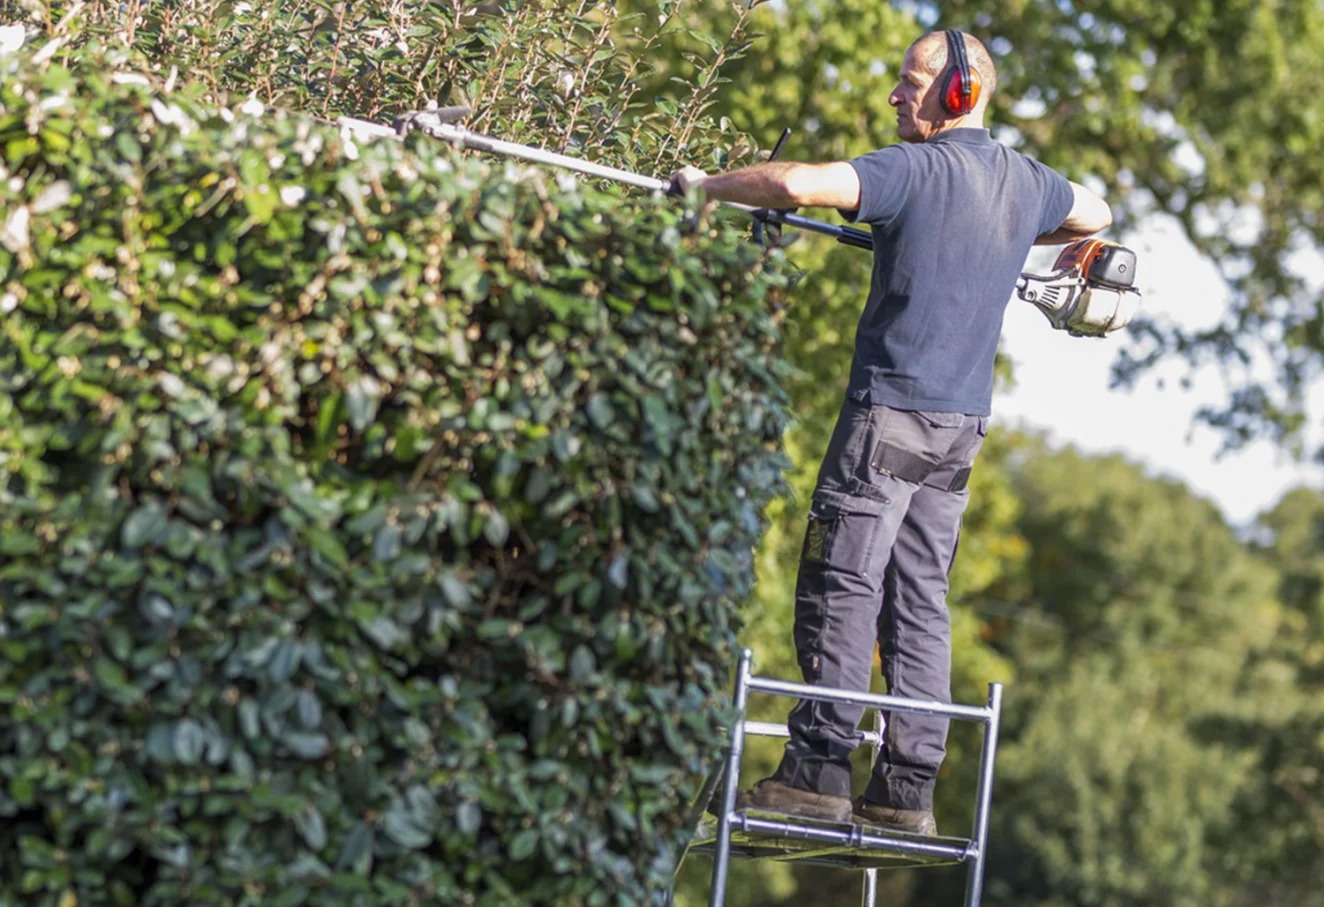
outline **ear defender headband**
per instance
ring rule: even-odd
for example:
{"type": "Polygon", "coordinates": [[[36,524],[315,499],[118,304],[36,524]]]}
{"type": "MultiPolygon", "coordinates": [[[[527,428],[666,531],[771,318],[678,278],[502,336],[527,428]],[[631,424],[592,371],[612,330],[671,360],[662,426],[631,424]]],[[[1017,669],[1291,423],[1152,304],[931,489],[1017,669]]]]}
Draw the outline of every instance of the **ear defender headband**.
{"type": "Polygon", "coordinates": [[[978,73],[969,64],[963,35],[959,30],[949,29],[945,31],[948,50],[947,64],[940,78],[941,102],[943,109],[952,116],[964,116],[973,111],[980,97],[980,79],[978,73]]]}

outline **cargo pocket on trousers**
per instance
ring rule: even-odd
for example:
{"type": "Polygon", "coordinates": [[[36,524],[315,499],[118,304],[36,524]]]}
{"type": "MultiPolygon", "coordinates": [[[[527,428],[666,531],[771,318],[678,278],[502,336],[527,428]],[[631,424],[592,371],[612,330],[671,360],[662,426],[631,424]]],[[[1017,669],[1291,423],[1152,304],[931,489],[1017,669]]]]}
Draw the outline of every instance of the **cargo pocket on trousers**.
{"type": "Polygon", "coordinates": [[[968,486],[974,463],[985,441],[987,432],[987,423],[983,416],[975,417],[977,421],[969,443],[961,455],[962,464],[944,486],[939,484],[950,492],[959,493],[965,491],[968,486]]]}
{"type": "Polygon", "coordinates": [[[795,606],[794,638],[799,664],[811,682],[819,671],[819,654],[830,607],[830,589],[840,585],[835,579],[842,574],[858,577],[868,577],[872,561],[877,559],[873,551],[888,500],[819,489],[814,495],[802,551],[795,606]]]}

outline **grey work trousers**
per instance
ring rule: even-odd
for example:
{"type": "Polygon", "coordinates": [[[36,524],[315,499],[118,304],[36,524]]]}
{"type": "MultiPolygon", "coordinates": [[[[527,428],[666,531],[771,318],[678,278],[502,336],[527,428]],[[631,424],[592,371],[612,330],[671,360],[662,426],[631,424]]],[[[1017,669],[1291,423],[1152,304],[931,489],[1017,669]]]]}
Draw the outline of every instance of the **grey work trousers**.
{"type": "MultiPolygon", "coordinates": [[[[951,629],[946,603],[948,580],[969,495],[966,482],[987,430],[985,418],[954,413],[910,411],[847,401],[842,409],[817,479],[797,580],[794,635],[798,658],[806,683],[864,691],[869,688],[875,639],[881,648],[883,674],[891,694],[950,703],[951,629]]],[[[789,715],[791,737],[774,778],[795,787],[840,796],[851,795],[849,756],[857,744],[856,728],[864,710],[858,707],[802,700],[789,715]]],[[[884,747],[864,794],[869,801],[901,809],[931,809],[937,772],[945,755],[948,719],[908,713],[885,713],[884,747]]]]}

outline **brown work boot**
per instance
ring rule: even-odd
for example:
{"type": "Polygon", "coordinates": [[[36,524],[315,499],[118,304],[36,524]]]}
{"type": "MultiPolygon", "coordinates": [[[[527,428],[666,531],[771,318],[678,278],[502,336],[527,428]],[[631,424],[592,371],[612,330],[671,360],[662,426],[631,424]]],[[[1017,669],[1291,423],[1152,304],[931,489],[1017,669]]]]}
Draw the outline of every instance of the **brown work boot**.
{"type": "Polygon", "coordinates": [[[735,810],[749,809],[779,813],[800,817],[847,823],[851,822],[851,803],[848,797],[823,794],[796,788],[770,778],[758,782],[751,790],[738,793],[735,804],[735,810]]]}
{"type": "Polygon", "coordinates": [[[895,808],[872,803],[861,796],[854,799],[852,804],[854,821],[858,824],[863,824],[920,835],[937,836],[936,821],[931,810],[911,810],[895,808]]]}

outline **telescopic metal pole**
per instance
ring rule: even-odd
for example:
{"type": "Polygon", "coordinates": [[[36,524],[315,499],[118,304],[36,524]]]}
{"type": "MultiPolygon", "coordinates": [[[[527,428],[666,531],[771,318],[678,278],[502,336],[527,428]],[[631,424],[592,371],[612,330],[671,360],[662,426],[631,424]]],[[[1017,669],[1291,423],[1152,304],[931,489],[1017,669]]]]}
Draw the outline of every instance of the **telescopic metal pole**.
{"type": "MultiPolygon", "coordinates": [[[[416,130],[435,138],[450,141],[469,149],[572,170],[582,173],[632,185],[646,190],[666,192],[670,185],[668,181],[594,163],[534,147],[506,141],[470,131],[464,127],[445,122],[443,116],[429,117],[430,111],[410,115],[411,131],[416,130]]],[[[404,138],[396,128],[342,116],[337,122],[354,130],[380,137],[404,138]]]]}
{"type": "MultiPolygon", "coordinates": [[[[416,112],[404,118],[410,131],[415,129],[435,138],[452,142],[464,148],[552,166],[623,183],[651,191],[667,193],[673,187],[669,181],[595,163],[534,147],[506,141],[470,131],[449,121],[468,112],[463,108],[444,108],[437,111],[416,112]]],[[[785,211],[755,207],[731,202],[721,202],[724,206],[743,211],[763,222],[774,223],[831,236],[844,244],[868,250],[873,248],[871,234],[861,230],[826,223],[785,211]]],[[[337,122],[343,127],[374,137],[403,138],[398,128],[342,116],[337,122]]]]}

